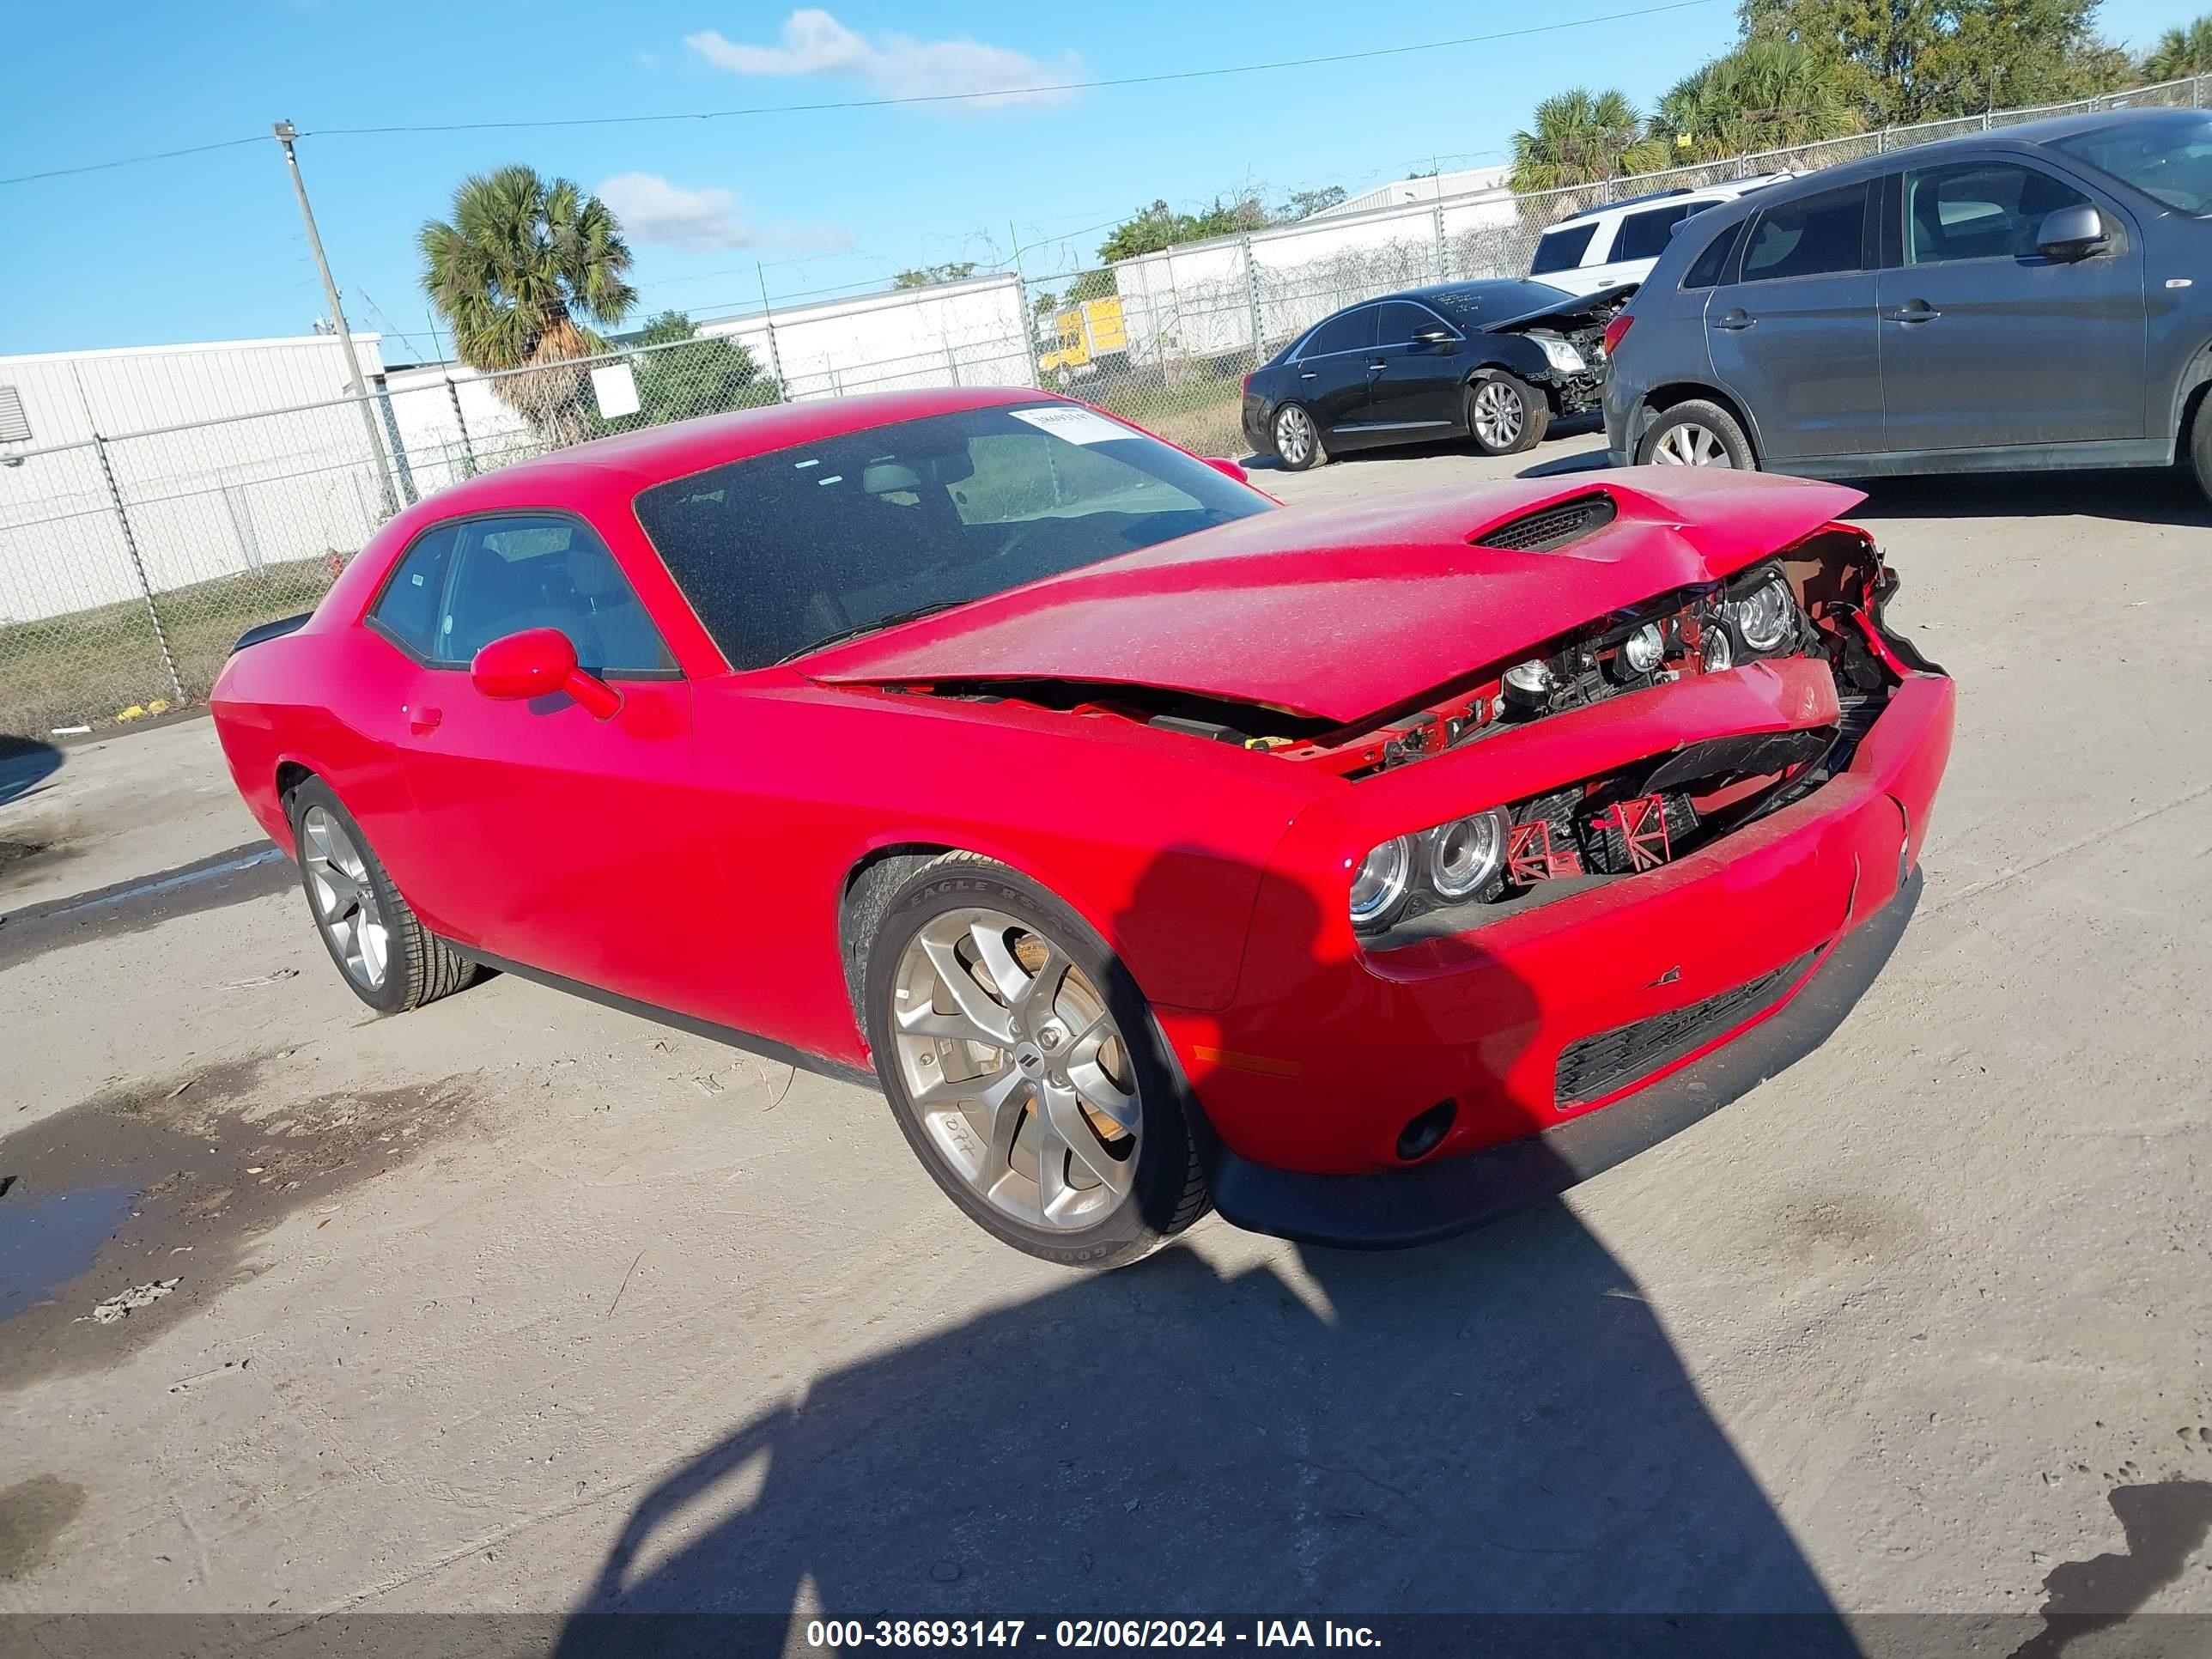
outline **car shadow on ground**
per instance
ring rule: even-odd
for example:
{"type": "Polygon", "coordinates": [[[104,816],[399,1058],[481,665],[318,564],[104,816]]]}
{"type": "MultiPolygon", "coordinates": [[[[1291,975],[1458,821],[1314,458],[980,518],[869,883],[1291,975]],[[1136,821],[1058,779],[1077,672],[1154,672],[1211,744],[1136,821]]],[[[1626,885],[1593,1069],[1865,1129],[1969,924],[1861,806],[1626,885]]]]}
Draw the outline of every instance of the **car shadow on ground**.
{"type": "MultiPolygon", "coordinates": [[[[641,1495],[562,1632],[563,1654],[671,1652],[795,1651],[810,1618],[1322,1617],[1350,1614],[1544,1614],[1512,1630],[1516,1650],[1549,1655],[1775,1652],[1838,1659],[1859,1651],[1784,1522],[1705,1403],[1635,1278],[1565,1205],[1555,1201],[1446,1243],[1390,1254],[1286,1247],[1260,1264],[1221,1271],[1186,1243],[1114,1273],[1083,1275],[813,1380],[798,1396],[728,1427],[641,1495]],[[754,1614],[749,1635],[722,1621],[648,1615],[754,1614]],[[1782,1632],[1744,1613],[1790,1615],[1782,1632]]],[[[1296,974],[1328,945],[1309,899],[1224,862],[1213,873],[1259,896],[1244,979],[1296,974]]],[[[1494,962],[1448,1030],[1397,1029],[1370,1042],[1484,1042],[1505,1063],[1538,1024],[1532,991],[1494,962]]],[[[1174,942],[1157,900],[1193,891],[1188,854],[1175,871],[1144,879],[1115,933],[1130,951],[1174,942]]],[[[1470,1650],[1463,1639],[1436,1629],[1423,1651],[1470,1650]]]]}
{"type": "Polygon", "coordinates": [[[0,735],[0,807],[36,792],[64,764],[63,753],[56,745],[40,740],[0,735]]]}

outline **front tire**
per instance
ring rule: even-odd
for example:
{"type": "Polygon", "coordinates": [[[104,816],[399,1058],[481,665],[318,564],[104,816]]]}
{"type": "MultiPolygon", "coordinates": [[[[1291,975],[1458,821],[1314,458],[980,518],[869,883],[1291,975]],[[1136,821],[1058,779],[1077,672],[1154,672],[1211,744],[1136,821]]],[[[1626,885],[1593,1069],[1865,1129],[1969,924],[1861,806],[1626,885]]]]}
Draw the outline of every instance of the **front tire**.
{"type": "Polygon", "coordinates": [[[1503,456],[1523,453],[1533,448],[1543,439],[1551,415],[1549,402],[1540,391],[1510,374],[1497,371],[1475,382],[1468,389],[1468,428],[1476,447],[1486,455],[1503,456]]]}
{"type": "Polygon", "coordinates": [[[1120,961],[1072,909],[1041,885],[1003,866],[969,854],[948,854],[919,870],[892,897],[869,951],[862,997],[874,1067],[902,1132],[931,1176],[969,1217],[1003,1243],[1062,1266],[1105,1268],[1133,1261],[1195,1221],[1207,1206],[1207,1190],[1182,1103],[1187,1089],[1144,999],[1120,961]]]}
{"type": "Polygon", "coordinates": [[[1327,456],[1314,416],[1302,404],[1287,402],[1277,409],[1269,430],[1277,460],[1288,471],[1303,471],[1327,460],[1327,456]]]}
{"type": "Polygon", "coordinates": [[[1728,410],[1708,400],[1694,399],[1675,404],[1662,413],[1644,434],[1638,447],[1637,460],[1638,465],[1710,466],[1744,471],[1758,471],[1758,459],[1742,428],[1728,410]]]}
{"type": "Polygon", "coordinates": [[[2195,480],[2201,492],[2209,501],[2212,501],[2212,392],[2199,396],[2191,425],[2190,459],[2195,480]]]}
{"type": "Polygon", "coordinates": [[[424,928],[398,892],[359,826],[326,784],[312,777],[291,792],[289,812],[302,884],[319,932],[341,975],[361,1000],[381,1014],[403,1012],[467,987],[477,976],[477,968],[424,928]]]}

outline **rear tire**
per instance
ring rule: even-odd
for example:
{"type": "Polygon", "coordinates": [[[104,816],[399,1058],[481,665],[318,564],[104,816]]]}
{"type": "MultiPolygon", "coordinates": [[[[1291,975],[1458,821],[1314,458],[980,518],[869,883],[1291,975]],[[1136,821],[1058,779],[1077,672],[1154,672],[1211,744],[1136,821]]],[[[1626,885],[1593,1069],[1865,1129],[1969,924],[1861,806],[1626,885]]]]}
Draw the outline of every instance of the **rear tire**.
{"type": "Polygon", "coordinates": [[[1743,428],[1728,410],[1711,401],[1692,398],[1667,409],[1646,432],[1639,444],[1636,458],[1638,465],[1715,466],[1742,471],[1758,471],[1759,462],[1743,428]]]}
{"type": "Polygon", "coordinates": [[[1287,401],[1275,410],[1268,432],[1278,461],[1286,470],[1299,472],[1326,462],[1328,457],[1315,416],[1302,404],[1287,401]]]}
{"type": "Polygon", "coordinates": [[[1184,1103],[1188,1088],[1145,1000],[1121,962],[1070,907],[1019,872],[973,854],[952,853],[930,861],[893,894],[868,954],[862,1005],[875,1071],[903,1135],[932,1178],[970,1218],[1003,1243],[1060,1266],[1106,1268],[1133,1261],[1201,1217],[1209,1195],[1184,1103]]]}
{"type": "Polygon", "coordinates": [[[1540,390],[1507,373],[1495,370],[1473,383],[1467,392],[1467,424],[1475,447],[1486,455],[1502,456],[1523,453],[1534,447],[1544,437],[1551,416],[1549,401],[1540,390]]]}
{"type": "Polygon", "coordinates": [[[384,1015],[404,1012],[464,988],[476,979],[478,968],[423,927],[398,891],[359,826],[325,782],[311,777],[291,791],[289,805],[297,860],[312,916],[341,976],[362,1002],[384,1015]]]}
{"type": "Polygon", "coordinates": [[[2190,428],[2189,456],[2192,472],[2200,492],[2212,502],[2212,392],[2204,392],[2198,395],[2190,428]]]}

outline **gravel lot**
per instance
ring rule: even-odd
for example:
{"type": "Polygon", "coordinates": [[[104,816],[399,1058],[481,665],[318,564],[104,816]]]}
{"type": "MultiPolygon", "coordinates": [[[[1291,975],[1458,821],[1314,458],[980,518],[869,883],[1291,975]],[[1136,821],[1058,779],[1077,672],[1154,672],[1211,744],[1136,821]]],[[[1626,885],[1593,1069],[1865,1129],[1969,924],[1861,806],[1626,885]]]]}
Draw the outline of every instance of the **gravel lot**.
{"type": "MultiPolygon", "coordinates": [[[[1110,1277],[1073,1277],[993,1244],[940,1199],[873,1097],[506,978],[395,1021],[369,1018],[329,968],[285,863],[261,860],[203,720],[0,769],[0,1609],[319,1613],[659,1607],[858,1615],[1740,1608],[1984,1614],[2024,1641],[2044,1611],[2212,1611],[2212,1240],[2201,1182],[2212,1153],[2212,518],[2178,481],[2104,476],[1885,484],[1863,511],[1905,577],[1893,617],[1961,683],[1959,743],[1926,854],[1927,896],[1887,974],[1827,1047],[1731,1108],[1547,1209],[1439,1248],[1376,1257],[1300,1249],[1206,1221],[1179,1248],[1110,1277]],[[174,1280],[125,1317],[93,1317],[104,1298],[174,1280]],[[137,893],[131,886],[197,863],[218,874],[137,893]]],[[[1450,453],[1349,461],[1272,483],[1294,502],[1504,476],[1512,465],[1450,453]]],[[[1587,434],[1521,459],[1563,471],[1595,459],[1587,434]]]]}

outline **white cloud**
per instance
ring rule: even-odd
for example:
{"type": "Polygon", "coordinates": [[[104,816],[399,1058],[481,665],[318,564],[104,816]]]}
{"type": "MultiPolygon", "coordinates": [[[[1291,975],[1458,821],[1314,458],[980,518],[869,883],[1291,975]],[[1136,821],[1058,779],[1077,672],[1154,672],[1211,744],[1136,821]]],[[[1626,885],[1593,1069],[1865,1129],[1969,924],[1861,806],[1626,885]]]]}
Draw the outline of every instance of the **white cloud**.
{"type": "Polygon", "coordinates": [[[1073,94],[1048,89],[1084,77],[1083,65],[1073,52],[1044,64],[1018,51],[963,39],[925,41],[896,33],[868,40],[818,8],[794,10],[783,23],[777,45],[733,43],[714,29],[685,36],[685,44],[711,64],[739,75],[779,76],[831,76],[861,80],[885,98],[959,97],[946,107],[955,111],[1061,102],[1073,94]]]}
{"type": "Polygon", "coordinates": [[[607,179],[595,192],[614,213],[629,240],[644,244],[662,244],[689,251],[744,248],[759,240],[742,220],[733,192],[718,188],[688,190],[657,175],[632,171],[607,179]]]}

